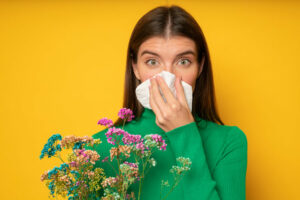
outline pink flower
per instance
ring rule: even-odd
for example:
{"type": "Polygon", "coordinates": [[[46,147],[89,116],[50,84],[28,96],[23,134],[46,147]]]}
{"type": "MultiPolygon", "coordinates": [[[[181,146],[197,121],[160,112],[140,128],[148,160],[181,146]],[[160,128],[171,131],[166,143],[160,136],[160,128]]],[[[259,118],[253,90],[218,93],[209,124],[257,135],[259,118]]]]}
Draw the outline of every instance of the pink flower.
{"type": "Polygon", "coordinates": [[[166,145],[165,140],[163,140],[161,136],[157,134],[152,134],[151,136],[153,140],[157,143],[158,143],[159,147],[160,145],[159,149],[161,150],[162,149],[166,150],[167,143],[166,145]]]}
{"type": "Polygon", "coordinates": [[[76,162],[74,161],[73,161],[68,164],[72,167],[77,167],[78,166],[76,162]]]}
{"type": "Polygon", "coordinates": [[[158,142],[162,142],[162,137],[160,135],[156,134],[152,134],[151,136],[154,141],[158,142]]]}
{"type": "Polygon", "coordinates": [[[113,127],[111,128],[109,128],[107,132],[105,134],[107,138],[108,143],[110,143],[114,145],[115,145],[115,140],[112,141],[113,137],[112,139],[112,135],[123,135],[127,133],[127,132],[122,129],[113,127]]]}
{"type": "Polygon", "coordinates": [[[145,147],[143,141],[140,142],[136,144],[136,149],[140,149],[142,152],[143,155],[145,147]]]}
{"type": "Polygon", "coordinates": [[[78,151],[79,155],[83,155],[85,150],[85,148],[84,148],[82,149],[81,149],[78,151]]]}
{"type": "Polygon", "coordinates": [[[132,167],[137,168],[139,167],[134,163],[130,163],[126,161],[123,163],[126,164],[132,167]]]}
{"type": "Polygon", "coordinates": [[[108,137],[109,137],[113,135],[113,134],[118,135],[124,135],[126,131],[123,130],[123,129],[112,127],[113,128],[109,128],[107,132],[104,134],[108,137]]]}
{"type": "Polygon", "coordinates": [[[109,157],[108,156],[106,157],[102,160],[102,162],[106,162],[107,161],[109,157]]]}
{"type": "MultiPolygon", "coordinates": [[[[82,183],[84,183],[84,181],[77,181],[76,184],[76,186],[78,186],[82,183]]],[[[86,185],[85,183],[84,187],[86,185]]]]}
{"type": "Polygon", "coordinates": [[[115,145],[115,140],[112,141],[112,137],[110,137],[107,139],[108,143],[109,143],[113,145],[115,145]]]}
{"type": "Polygon", "coordinates": [[[123,137],[122,140],[124,144],[128,144],[137,143],[141,141],[141,135],[132,135],[126,132],[125,132],[123,137]]]}
{"type": "Polygon", "coordinates": [[[162,149],[166,150],[167,143],[166,145],[165,141],[161,147],[160,146],[160,151],[162,149]]]}
{"type": "Polygon", "coordinates": [[[104,126],[109,127],[113,126],[113,124],[112,120],[109,119],[105,117],[101,119],[98,121],[98,124],[100,124],[104,126]]]}
{"type": "Polygon", "coordinates": [[[127,121],[131,121],[135,116],[133,114],[132,110],[131,110],[127,108],[121,108],[119,112],[118,111],[118,115],[121,119],[125,119],[127,121]]]}

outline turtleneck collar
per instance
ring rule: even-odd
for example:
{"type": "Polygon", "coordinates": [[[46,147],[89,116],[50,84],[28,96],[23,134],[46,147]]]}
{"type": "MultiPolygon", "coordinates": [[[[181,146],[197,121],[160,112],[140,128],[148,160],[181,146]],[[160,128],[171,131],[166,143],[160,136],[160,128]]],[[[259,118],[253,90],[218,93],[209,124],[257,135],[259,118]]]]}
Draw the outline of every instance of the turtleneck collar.
{"type": "Polygon", "coordinates": [[[141,116],[151,118],[155,118],[156,115],[155,114],[153,110],[152,109],[144,108],[142,112],[141,116]]]}
{"type": "MultiPolygon", "coordinates": [[[[144,108],[144,110],[142,112],[141,116],[149,118],[154,118],[155,120],[155,116],[156,116],[153,110],[152,109],[144,108]]],[[[197,115],[197,114],[193,114],[194,117],[199,119],[203,119],[201,118],[197,115]]]]}
{"type": "Polygon", "coordinates": [[[153,110],[148,108],[144,108],[141,114],[139,121],[143,124],[146,124],[143,122],[147,122],[148,128],[152,130],[154,132],[164,132],[164,130],[159,127],[156,123],[155,120],[156,122],[156,115],[153,110]]]}
{"type": "MultiPolygon", "coordinates": [[[[148,108],[144,108],[141,114],[140,119],[135,122],[136,123],[143,125],[147,124],[147,128],[151,129],[152,131],[159,132],[164,132],[164,130],[159,127],[156,123],[156,115],[153,110],[148,108]]],[[[204,120],[201,118],[196,114],[194,115],[193,115],[195,119],[200,120],[204,120]]]]}

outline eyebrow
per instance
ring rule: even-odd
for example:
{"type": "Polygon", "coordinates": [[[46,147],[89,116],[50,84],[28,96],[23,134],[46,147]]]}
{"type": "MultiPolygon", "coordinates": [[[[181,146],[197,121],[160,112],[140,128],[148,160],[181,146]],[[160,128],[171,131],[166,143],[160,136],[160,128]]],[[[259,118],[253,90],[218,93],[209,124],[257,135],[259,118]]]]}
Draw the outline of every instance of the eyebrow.
{"type": "MultiPolygon", "coordinates": [[[[176,57],[179,57],[187,54],[191,54],[195,56],[196,56],[194,51],[188,50],[186,51],[185,51],[176,55],[176,57]]],[[[146,50],[144,50],[141,54],[142,57],[144,54],[150,54],[160,57],[157,53],[146,50]]]]}

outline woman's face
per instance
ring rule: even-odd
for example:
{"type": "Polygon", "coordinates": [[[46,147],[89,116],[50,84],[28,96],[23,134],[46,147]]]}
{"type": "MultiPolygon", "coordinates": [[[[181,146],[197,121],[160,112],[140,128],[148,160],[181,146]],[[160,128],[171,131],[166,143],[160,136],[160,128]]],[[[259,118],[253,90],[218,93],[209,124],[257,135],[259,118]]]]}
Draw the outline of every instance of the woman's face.
{"type": "Polygon", "coordinates": [[[143,82],[158,73],[164,70],[172,73],[179,77],[182,76],[182,80],[191,85],[194,91],[195,84],[197,77],[201,74],[202,67],[200,71],[198,68],[196,46],[194,41],[186,37],[180,36],[173,36],[169,38],[155,37],[150,38],[141,44],[138,52],[136,64],[132,63],[132,64],[136,78],[142,82],[143,82]]]}

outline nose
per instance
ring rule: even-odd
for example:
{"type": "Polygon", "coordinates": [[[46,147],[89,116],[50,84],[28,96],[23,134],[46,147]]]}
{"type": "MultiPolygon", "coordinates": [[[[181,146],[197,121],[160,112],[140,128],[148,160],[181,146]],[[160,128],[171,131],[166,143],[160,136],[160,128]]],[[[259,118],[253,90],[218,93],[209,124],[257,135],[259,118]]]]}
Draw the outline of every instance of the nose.
{"type": "Polygon", "coordinates": [[[169,73],[175,74],[175,73],[172,67],[164,66],[163,70],[166,71],[171,72],[169,73]]]}

